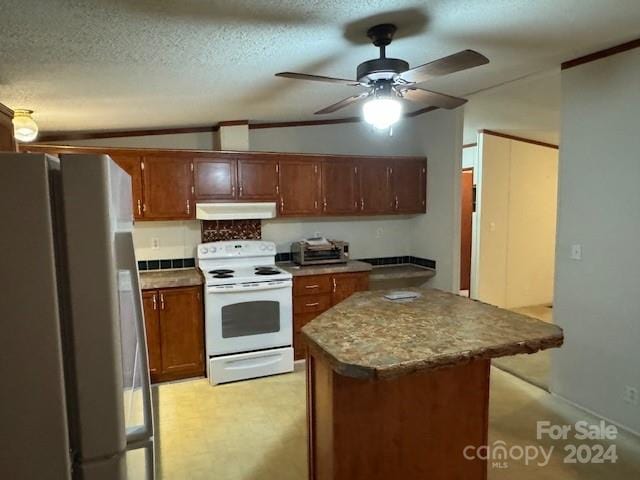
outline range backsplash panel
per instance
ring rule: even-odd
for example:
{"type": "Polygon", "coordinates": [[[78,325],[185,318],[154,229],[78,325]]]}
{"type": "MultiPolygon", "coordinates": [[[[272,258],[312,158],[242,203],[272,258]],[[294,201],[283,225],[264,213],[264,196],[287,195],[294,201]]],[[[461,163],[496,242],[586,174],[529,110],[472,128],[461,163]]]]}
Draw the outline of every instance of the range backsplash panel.
{"type": "Polygon", "coordinates": [[[258,219],[250,220],[202,220],[202,243],[208,242],[234,240],[261,240],[261,221],[258,219]]]}

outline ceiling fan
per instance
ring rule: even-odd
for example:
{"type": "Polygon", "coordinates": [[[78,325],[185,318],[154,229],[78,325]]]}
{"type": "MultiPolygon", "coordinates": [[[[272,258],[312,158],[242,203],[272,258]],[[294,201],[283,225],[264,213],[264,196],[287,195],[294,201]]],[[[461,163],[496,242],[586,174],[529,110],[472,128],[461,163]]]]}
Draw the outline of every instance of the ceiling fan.
{"type": "Polygon", "coordinates": [[[486,57],[474,50],[465,50],[410,69],[408,62],[400,59],[386,57],[386,46],[390,44],[397,29],[394,24],[381,24],[371,27],[366,34],[380,50],[380,57],[360,63],[357,68],[357,80],[346,79],[289,72],[276,73],[276,76],[289,78],[341,84],[358,87],[365,87],[365,91],[344,99],[318,111],[314,114],[328,114],[365,99],[369,99],[363,106],[364,120],[381,129],[388,128],[399,119],[402,113],[402,106],[397,98],[401,98],[424,105],[452,109],[466,103],[466,99],[451,96],[417,87],[427,80],[489,63],[486,57]]]}

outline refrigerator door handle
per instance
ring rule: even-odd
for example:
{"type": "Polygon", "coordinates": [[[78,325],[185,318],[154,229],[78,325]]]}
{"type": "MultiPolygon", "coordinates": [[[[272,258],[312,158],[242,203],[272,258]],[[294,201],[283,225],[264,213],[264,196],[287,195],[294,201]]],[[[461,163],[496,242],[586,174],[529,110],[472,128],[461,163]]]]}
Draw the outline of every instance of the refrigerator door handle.
{"type": "MultiPolygon", "coordinates": [[[[134,305],[136,320],[136,328],[140,339],[144,340],[144,351],[140,356],[140,367],[142,371],[142,384],[143,424],[139,426],[128,428],[126,434],[126,440],[128,448],[136,445],[143,444],[153,437],[153,418],[151,392],[151,386],[149,374],[148,355],[146,345],[146,336],[142,303],[141,293],[137,268],[132,271],[136,274],[131,276],[133,295],[135,299],[134,305]]],[[[128,249],[133,257],[133,265],[136,265],[134,249],[133,237],[130,232],[120,232],[116,235],[123,235],[127,237],[128,249]]]]}

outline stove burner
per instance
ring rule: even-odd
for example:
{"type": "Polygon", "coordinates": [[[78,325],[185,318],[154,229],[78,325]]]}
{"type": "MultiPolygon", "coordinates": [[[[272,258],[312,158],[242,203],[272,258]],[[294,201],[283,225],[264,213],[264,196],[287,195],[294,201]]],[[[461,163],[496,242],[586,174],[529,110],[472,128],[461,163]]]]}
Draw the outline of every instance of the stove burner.
{"type": "Polygon", "coordinates": [[[232,278],[233,276],[233,274],[229,273],[219,273],[214,275],[213,274],[213,278],[232,278]]]}
{"type": "Polygon", "coordinates": [[[281,272],[273,267],[256,267],[255,270],[255,274],[258,275],[275,275],[280,273],[281,272]]]}
{"type": "MultiPolygon", "coordinates": [[[[230,274],[234,273],[234,271],[229,269],[216,269],[209,271],[210,274],[217,275],[221,275],[230,274]]],[[[223,278],[228,278],[226,277],[220,277],[223,278]]]]}

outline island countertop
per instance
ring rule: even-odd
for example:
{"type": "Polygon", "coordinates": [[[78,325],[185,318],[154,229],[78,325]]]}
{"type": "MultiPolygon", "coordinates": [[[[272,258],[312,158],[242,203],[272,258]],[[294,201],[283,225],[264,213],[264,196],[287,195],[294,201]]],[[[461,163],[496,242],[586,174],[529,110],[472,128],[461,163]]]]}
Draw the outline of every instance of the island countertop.
{"type": "Polygon", "coordinates": [[[378,378],[399,376],[419,370],[434,369],[465,364],[475,359],[483,359],[527,353],[561,346],[564,338],[562,329],[555,325],[440,290],[425,288],[404,289],[420,293],[419,298],[407,301],[391,301],[383,297],[384,291],[359,292],[319,316],[303,327],[302,332],[312,352],[325,358],[336,372],[342,375],[359,378],[378,378]]]}

